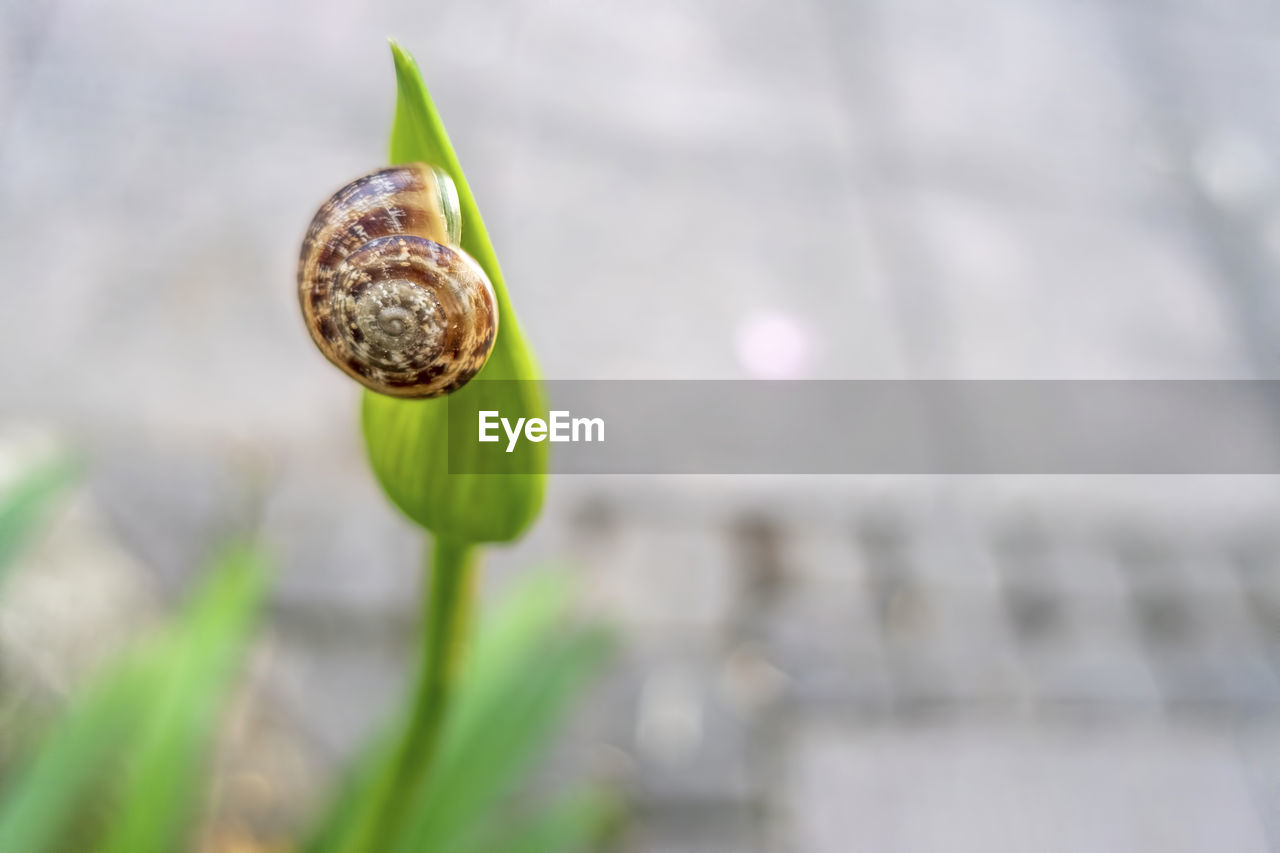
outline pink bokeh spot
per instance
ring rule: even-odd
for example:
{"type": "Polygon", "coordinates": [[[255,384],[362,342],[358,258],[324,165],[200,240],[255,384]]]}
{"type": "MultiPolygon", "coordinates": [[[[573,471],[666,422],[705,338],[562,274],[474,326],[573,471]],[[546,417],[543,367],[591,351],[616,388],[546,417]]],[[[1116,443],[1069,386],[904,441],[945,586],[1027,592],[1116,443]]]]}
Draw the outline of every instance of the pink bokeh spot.
{"type": "Polygon", "coordinates": [[[750,315],[739,324],[736,334],[736,349],[739,362],[749,377],[755,379],[793,379],[804,378],[810,370],[813,348],[813,335],[803,322],[792,316],[778,312],[770,311],[750,315]]]}

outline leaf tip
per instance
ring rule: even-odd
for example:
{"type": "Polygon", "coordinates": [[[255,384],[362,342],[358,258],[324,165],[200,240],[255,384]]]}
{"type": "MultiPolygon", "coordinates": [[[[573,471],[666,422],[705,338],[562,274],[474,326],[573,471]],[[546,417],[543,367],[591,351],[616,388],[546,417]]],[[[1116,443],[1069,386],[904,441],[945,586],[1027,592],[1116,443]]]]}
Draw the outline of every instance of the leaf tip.
{"type": "Polygon", "coordinates": [[[416,61],[410,52],[399,42],[393,37],[388,37],[388,43],[393,56],[393,61],[397,71],[398,76],[408,71],[417,71],[417,65],[416,61]]]}

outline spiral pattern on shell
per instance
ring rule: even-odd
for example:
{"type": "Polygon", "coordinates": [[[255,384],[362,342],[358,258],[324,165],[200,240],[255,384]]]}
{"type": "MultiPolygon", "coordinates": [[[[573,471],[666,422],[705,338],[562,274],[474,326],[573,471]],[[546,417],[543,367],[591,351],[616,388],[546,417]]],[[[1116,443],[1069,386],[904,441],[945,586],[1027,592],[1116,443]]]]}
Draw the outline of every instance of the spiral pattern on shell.
{"type": "Polygon", "coordinates": [[[344,372],[374,391],[397,397],[435,397],[460,388],[484,366],[495,342],[499,318],[493,288],[480,266],[458,247],[461,226],[455,187],[446,173],[430,165],[415,163],[381,169],[358,179],[339,190],[318,210],[303,241],[298,270],[299,297],[307,328],[320,351],[344,372]]]}

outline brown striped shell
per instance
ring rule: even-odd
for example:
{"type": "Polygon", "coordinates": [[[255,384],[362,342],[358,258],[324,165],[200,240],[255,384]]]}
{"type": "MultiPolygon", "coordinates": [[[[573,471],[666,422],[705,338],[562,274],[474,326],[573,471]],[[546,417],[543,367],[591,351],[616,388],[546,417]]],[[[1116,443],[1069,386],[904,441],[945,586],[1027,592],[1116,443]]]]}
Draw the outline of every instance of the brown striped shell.
{"type": "Polygon", "coordinates": [[[479,265],[459,248],[460,220],[456,189],[446,173],[428,164],[415,163],[381,169],[358,179],[339,190],[318,210],[303,241],[298,270],[299,297],[307,329],[323,354],[346,373],[373,391],[397,397],[435,397],[460,388],[482,368],[493,348],[499,322],[494,289],[479,265]]]}

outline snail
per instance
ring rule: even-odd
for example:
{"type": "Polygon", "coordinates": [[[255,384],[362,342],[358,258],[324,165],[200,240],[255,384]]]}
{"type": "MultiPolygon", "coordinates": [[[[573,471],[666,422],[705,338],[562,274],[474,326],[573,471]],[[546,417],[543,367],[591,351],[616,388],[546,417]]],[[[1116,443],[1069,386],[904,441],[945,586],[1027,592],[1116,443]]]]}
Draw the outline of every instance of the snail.
{"type": "Polygon", "coordinates": [[[494,289],[478,263],[460,249],[461,219],[456,189],[448,174],[429,164],[413,163],[380,169],[359,178],[337,191],[317,212],[303,240],[298,269],[299,298],[306,325],[317,347],[330,361],[366,387],[386,395],[418,398],[435,397],[459,389],[482,368],[492,351],[499,323],[494,289]]]}

